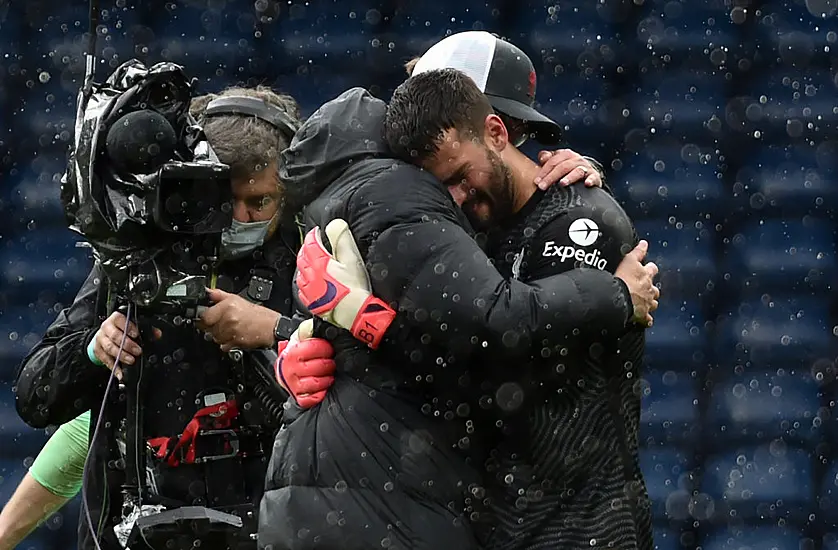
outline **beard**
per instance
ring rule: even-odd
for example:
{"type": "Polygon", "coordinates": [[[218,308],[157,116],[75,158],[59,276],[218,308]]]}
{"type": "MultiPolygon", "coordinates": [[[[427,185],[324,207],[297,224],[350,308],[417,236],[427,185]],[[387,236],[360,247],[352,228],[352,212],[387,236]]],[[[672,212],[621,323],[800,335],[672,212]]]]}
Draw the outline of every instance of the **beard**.
{"type": "Polygon", "coordinates": [[[471,197],[462,205],[463,211],[473,227],[479,230],[486,230],[512,215],[514,210],[514,185],[510,169],[494,151],[484,146],[484,150],[488,161],[491,167],[491,173],[486,190],[473,189],[471,197]]]}

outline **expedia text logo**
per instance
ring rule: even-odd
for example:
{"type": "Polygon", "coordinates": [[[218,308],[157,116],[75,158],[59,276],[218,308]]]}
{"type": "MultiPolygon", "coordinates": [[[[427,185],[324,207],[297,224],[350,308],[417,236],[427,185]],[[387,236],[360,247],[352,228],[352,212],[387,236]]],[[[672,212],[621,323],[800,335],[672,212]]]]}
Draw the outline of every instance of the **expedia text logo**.
{"type": "Polygon", "coordinates": [[[556,246],[555,241],[546,241],[542,254],[545,257],[558,257],[560,262],[564,262],[570,260],[584,264],[601,270],[605,270],[607,266],[607,260],[601,256],[599,250],[588,251],[568,245],[556,246]]]}

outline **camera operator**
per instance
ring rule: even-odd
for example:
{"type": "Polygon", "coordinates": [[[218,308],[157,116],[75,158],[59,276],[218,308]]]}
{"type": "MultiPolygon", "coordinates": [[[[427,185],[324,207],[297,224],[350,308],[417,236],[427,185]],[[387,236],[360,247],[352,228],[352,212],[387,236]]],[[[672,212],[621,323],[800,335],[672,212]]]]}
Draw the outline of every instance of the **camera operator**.
{"type": "MultiPolygon", "coordinates": [[[[70,307],[62,311],[18,369],[15,404],[21,417],[36,429],[67,422],[83,412],[91,410],[91,439],[102,407],[101,429],[91,444],[83,493],[101,549],[123,548],[113,529],[122,519],[120,486],[125,482],[125,462],[121,460],[116,436],[125,413],[124,395],[115,389],[104,397],[110,374],[118,360],[120,368],[129,369],[142,357],[158,367],[144,398],[144,436],[163,459],[152,476],[155,493],[171,508],[194,505],[242,512],[245,536],[232,541],[220,536],[201,548],[256,548],[256,542],[246,534],[255,532],[254,522],[277,421],[268,417],[268,408],[249,381],[247,364],[229,358],[228,350],[275,347],[281,316],[292,316],[291,285],[299,236],[291,214],[283,212],[283,190],[278,175],[279,152],[288,146],[300,115],[294,99],[261,87],[255,89],[231,88],[219,94],[193,99],[190,110],[203,127],[208,140],[220,161],[231,166],[233,224],[222,236],[221,259],[208,292],[212,305],[204,310],[197,324],[201,331],[182,319],[154,316],[151,329],[141,331],[116,309],[102,268],[97,262],[70,307]],[[201,432],[180,450],[183,435],[198,427],[218,427],[224,421],[260,428],[237,441],[231,454],[229,441],[203,443],[201,432]],[[226,402],[236,405],[205,414],[211,406],[226,402]],[[278,118],[291,125],[276,125],[278,118]]],[[[80,549],[97,547],[83,513],[79,527],[80,549]]]]}

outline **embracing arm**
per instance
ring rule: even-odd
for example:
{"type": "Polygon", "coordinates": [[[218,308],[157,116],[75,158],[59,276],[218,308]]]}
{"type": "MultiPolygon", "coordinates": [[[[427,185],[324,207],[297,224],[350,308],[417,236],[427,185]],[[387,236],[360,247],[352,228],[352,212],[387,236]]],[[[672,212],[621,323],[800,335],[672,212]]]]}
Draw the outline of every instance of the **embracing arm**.
{"type": "Polygon", "coordinates": [[[101,269],[95,265],[70,307],[62,310],[41,339],[28,354],[18,369],[15,391],[16,408],[22,419],[28,424],[36,428],[43,428],[51,424],[61,424],[92,408],[96,400],[100,401],[110,373],[107,368],[93,364],[88,357],[87,347],[100,325],[97,306],[100,288],[104,291],[105,283],[101,269]]]}
{"type": "Polygon", "coordinates": [[[459,352],[470,353],[479,346],[508,357],[524,358],[543,347],[545,343],[562,339],[577,331],[591,335],[604,333],[617,334],[624,330],[632,315],[631,300],[625,285],[609,273],[593,269],[576,269],[525,284],[521,281],[504,279],[472,238],[459,226],[443,219],[428,222],[405,224],[393,227],[382,233],[370,248],[367,258],[374,294],[384,300],[399,304],[394,330],[408,326],[427,335],[430,340],[459,352]]]}
{"type": "MultiPolygon", "coordinates": [[[[370,288],[374,296],[399,311],[384,337],[394,344],[413,338],[449,351],[454,357],[471,355],[477,348],[515,358],[527,357],[547,343],[582,330],[589,334],[623,331],[634,310],[625,284],[608,273],[592,269],[580,269],[527,284],[502,277],[466,229],[462,215],[443,187],[429,176],[409,166],[392,169],[381,183],[359,187],[344,214],[359,241],[356,249],[350,232],[336,228],[343,221],[333,220],[327,228],[328,238],[341,237],[333,246],[335,257],[316,241],[317,230],[309,234],[298,258],[300,296],[314,313],[358,335],[357,327],[370,310],[381,310],[383,305],[364,302],[370,288]],[[365,288],[365,294],[347,290],[365,288]],[[369,284],[364,268],[369,272],[369,284]]],[[[392,316],[374,330],[380,335],[392,316]]]]}

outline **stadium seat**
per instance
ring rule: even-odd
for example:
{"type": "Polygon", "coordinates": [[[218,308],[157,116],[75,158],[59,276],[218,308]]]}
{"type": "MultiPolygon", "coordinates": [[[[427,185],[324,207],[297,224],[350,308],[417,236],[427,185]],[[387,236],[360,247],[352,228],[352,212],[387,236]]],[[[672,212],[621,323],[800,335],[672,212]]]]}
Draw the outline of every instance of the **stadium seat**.
{"type": "Polygon", "coordinates": [[[602,108],[603,103],[609,95],[609,86],[600,75],[592,76],[581,75],[577,72],[553,74],[547,70],[541,71],[536,67],[538,78],[536,91],[537,109],[563,127],[562,138],[580,152],[587,151],[586,146],[593,144],[603,141],[603,134],[607,129],[602,108]]]}
{"type": "Polygon", "coordinates": [[[508,35],[509,40],[520,47],[532,57],[539,52],[553,58],[570,72],[580,70],[589,70],[604,66],[612,66],[617,59],[616,50],[619,46],[614,39],[615,33],[611,25],[592,2],[587,7],[578,2],[564,2],[560,4],[544,3],[535,8],[527,10],[517,10],[508,35]]]}
{"type": "Polygon", "coordinates": [[[779,218],[800,218],[809,215],[829,216],[838,206],[838,145],[834,142],[823,141],[814,146],[785,146],[777,145],[762,148],[758,154],[742,159],[746,162],[737,174],[733,197],[738,212],[764,217],[769,216],[779,218]]]}
{"type": "Polygon", "coordinates": [[[725,270],[727,284],[733,291],[743,297],[757,297],[767,293],[799,293],[803,296],[818,296],[830,290],[838,273],[835,252],[835,224],[830,220],[807,217],[803,219],[769,220],[756,219],[741,225],[725,249],[725,270]]]}
{"type": "Polygon", "coordinates": [[[834,108],[834,96],[836,89],[831,73],[819,70],[793,71],[773,71],[763,78],[754,79],[748,90],[750,106],[748,110],[749,118],[754,121],[753,128],[760,131],[764,139],[781,140],[791,138],[809,137],[819,139],[838,129],[838,113],[834,108]]]}
{"type": "Polygon", "coordinates": [[[471,30],[484,30],[492,32],[496,30],[499,22],[500,13],[492,3],[481,0],[464,0],[460,2],[414,2],[400,1],[394,15],[386,28],[385,39],[406,58],[423,54],[433,43],[446,36],[454,33],[471,30]]]}
{"type": "Polygon", "coordinates": [[[19,176],[18,183],[12,183],[10,201],[11,210],[8,214],[14,217],[14,223],[19,227],[29,226],[31,230],[35,230],[66,227],[66,223],[63,206],[60,200],[60,179],[66,168],[66,163],[47,158],[42,162],[34,162],[31,168],[23,171],[19,176]]]}
{"type": "MultiPolygon", "coordinates": [[[[36,430],[27,425],[19,416],[14,405],[14,396],[11,383],[1,383],[0,388],[4,391],[0,398],[0,445],[4,449],[3,454],[4,458],[18,457],[21,462],[27,457],[35,456],[42,445],[46,442],[47,436],[45,430],[36,430]]],[[[0,502],[4,502],[1,497],[0,502]]]]}
{"type": "Polygon", "coordinates": [[[79,90],[71,83],[52,86],[44,90],[36,96],[32,103],[32,113],[26,107],[23,112],[27,115],[24,119],[28,126],[27,131],[35,137],[41,154],[55,152],[55,158],[65,159],[66,153],[66,148],[70,145],[74,130],[76,112],[74,95],[79,90]]]}
{"type": "Polygon", "coordinates": [[[834,41],[833,35],[838,31],[838,22],[835,17],[836,13],[836,4],[829,2],[814,2],[770,0],[761,5],[762,18],[755,39],[767,44],[771,44],[787,64],[796,57],[789,56],[790,52],[807,59],[819,53],[828,56],[834,41]]]}
{"type": "Polygon", "coordinates": [[[705,464],[700,490],[714,500],[714,520],[725,521],[732,517],[742,520],[775,520],[782,518],[793,521],[804,519],[815,510],[812,500],[813,481],[810,455],[807,451],[786,445],[782,440],[755,447],[742,447],[733,452],[713,456],[705,464]]]}
{"type": "Polygon", "coordinates": [[[159,52],[159,58],[183,65],[189,75],[198,78],[202,91],[218,91],[226,86],[242,84],[250,77],[258,78],[276,73],[269,71],[268,65],[273,53],[265,34],[275,24],[272,20],[263,26],[260,22],[262,15],[256,10],[260,3],[248,5],[248,9],[240,9],[231,4],[217,3],[174,2],[166,4],[165,14],[152,17],[153,44],[149,47],[155,52],[159,52]]]}
{"type": "Polygon", "coordinates": [[[711,221],[724,216],[726,195],[718,175],[718,167],[715,162],[716,154],[695,144],[672,144],[668,141],[654,142],[643,148],[642,152],[626,160],[625,165],[611,177],[611,186],[627,213],[636,221],[648,218],[667,219],[672,216],[679,220],[693,219],[711,221]]]}
{"type": "Polygon", "coordinates": [[[703,550],[796,550],[805,546],[806,537],[799,532],[774,526],[752,526],[748,525],[738,529],[718,530],[705,537],[700,546],[703,550]]]}
{"type": "Polygon", "coordinates": [[[729,8],[723,0],[711,0],[703,2],[694,2],[690,0],[652,0],[644,3],[645,10],[637,29],[637,37],[641,47],[652,47],[659,52],[682,52],[686,50],[700,53],[706,48],[734,47],[739,40],[729,14],[729,8]]]}
{"type": "Polygon", "coordinates": [[[642,77],[635,93],[627,98],[635,125],[655,130],[657,136],[670,135],[679,139],[690,140],[711,140],[724,129],[720,119],[724,117],[723,111],[726,85],[724,78],[716,74],[699,71],[681,71],[670,73],[661,73],[653,72],[642,77]]]}
{"type": "Polygon", "coordinates": [[[24,465],[24,458],[9,458],[4,454],[2,459],[0,459],[0,503],[6,503],[13,494],[15,489],[26,473],[27,469],[24,465]]]}
{"type": "Polygon", "coordinates": [[[641,387],[642,408],[640,420],[641,438],[647,446],[652,446],[693,441],[699,432],[697,397],[695,382],[691,374],[669,370],[667,371],[648,371],[643,373],[643,383],[641,387]]]}
{"type": "Polygon", "coordinates": [[[0,249],[0,266],[4,287],[9,290],[14,289],[18,294],[9,298],[23,300],[22,305],[35,300],[39,297],[43,300],[62,300],[69,303],[77,292],[92,266],[89,250],[75,246],[80,238],[68,229],[53,230],[43,229],[30,231],[6,246],[0,249]]]}
{"type": "Polygon", "coordinates": [[[789,374],[773,372],[749,372],[714,384],[707,413],[704,441],[720,444],[741,444],[771,440],[781,438],[786,441],[814,445],[821,434],[819,387],[815,381],[801,373],[789,374]]]}
{"type": "Polygon", "coordinates": [[[5,307],[0,318],[0,380],[13,380],[19,363],[35,344],[40,340],[49,324],[55,319],[57,312],[46,308],[26,307],[5,307]]]}
{"type": "MultiPolygon", "coordinates": [[[[818,504],[819,512],[824,522],[829,529],[838,533],[838,462],[833,461],[830,465],[823,478],[819,492],[818,499],[818,504]]],[[[838,547],[838,539],[834,539],[831,547],[838,547]]]]}
{"type": "MultiPolygon", "coordinates": [[[[838,550],[838,533],[834,532],[830,532],[823,536],[822,545],[822,550],[838,550]]],[[[834,523],[829,527],[834,530],[836,526],[834,523]]]]}
{"type": "MultiPolygon", "coordinates": [[[[669,521],[681,521],[689,519],[689,505],[693,488],[692,469],[694,465],[690,458],[690,454],[674,448],[656,446],[651,448],[644,448],[640,450],[640,463],[649,496],[652,502],[654,520],[669,521]]],[[[663,549],[672,547],[671,542],[662,546],[663,549]]]]}
{"type": "Polygon", "coordinates": [[[674,371],[681,375],[704,372],[711,359],[711,351],[706,320],[699,305],[691,302],[681,302],[675,298],[664,300],[654,315],[655,323],[646,333],[645,369],[663,372],[674,371]]]}
{"type": "Polygon", "coordinates": [[[654,527],[653,534],[654,550],[681,550],[684,546],[681,542],[681,534],[678,530],[654,527]]]}
{"type": "Polygon", "coordinates": [[[703,299],[714,289],[717,272],[715,257],[715,234],[712,225],[704,222],[678,218],[675,220],[639,221],[635,223],[638,237],[649,242],[648,260],[656,263],[660,270],[659,278],[662,291],[666,293],[665,303],[670,300],[670,305],[674,305],[683,299],[694,301],[703,299]]]}
{"type": "MultiPolygon", "coordinates": [[[[365,85],[360,75],[325,74],[320,70],[304,71],[297,75],[286,75],[277,79],[274,84],[274,88],[294,97],[299,104],[304,118],[308,117],[324,103],[337,97],[350,88],[365,85]]],[[[313,69],[321,69],[319,66],[313,69]]]]}
{"type": "Polygon", "coordinates": [[[374,62],[368,55],[377,47],[386,47],[375,39],[381,27],[383,17],[375,2],[362,1],[329,0],[320,2],[298,3],[290,6],[287,14],[280,14],[278,32],[272,34],[285,55],[278,60],[279,64],[295,71],[298,65],[311,63],[326,64],[339,69],[349,64],[360,70],[365,62],[374,62]]]}
{"type": "Polygon", "coordinates": [[[716,356],[731,361],[748,361],[765,369],[774,368],[786,368],[793,373],[795,368],[807,372],[813,361],[830,356],[834,348],[828,301],[813,299],[801,299],[779,297],[738,303],[734,300],[730,310],[717,321],[716,356]]]}

